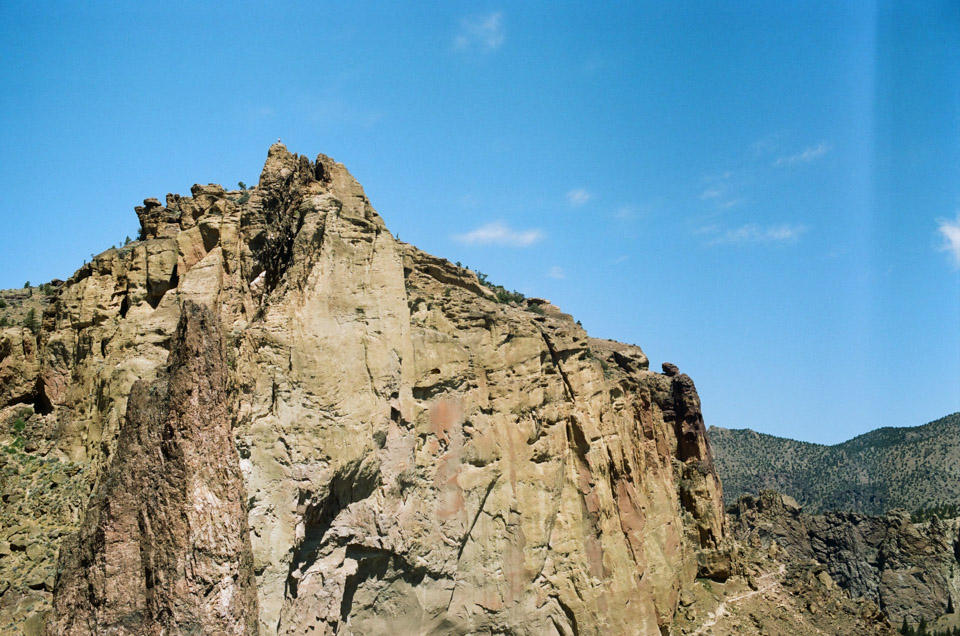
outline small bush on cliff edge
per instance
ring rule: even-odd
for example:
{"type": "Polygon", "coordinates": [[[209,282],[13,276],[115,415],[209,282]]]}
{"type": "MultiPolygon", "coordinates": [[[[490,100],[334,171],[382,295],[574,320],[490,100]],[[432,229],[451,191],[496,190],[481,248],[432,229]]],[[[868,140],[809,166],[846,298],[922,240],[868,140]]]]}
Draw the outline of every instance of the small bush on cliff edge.
{"type": "Polygon", "coordinates": [[[36,317],[36,312],[34,308],[31,308],[24,319],[22,325],[25,328],[29,329],[33,334],[37,334],[39,331],[39,324],[36,317]]]}

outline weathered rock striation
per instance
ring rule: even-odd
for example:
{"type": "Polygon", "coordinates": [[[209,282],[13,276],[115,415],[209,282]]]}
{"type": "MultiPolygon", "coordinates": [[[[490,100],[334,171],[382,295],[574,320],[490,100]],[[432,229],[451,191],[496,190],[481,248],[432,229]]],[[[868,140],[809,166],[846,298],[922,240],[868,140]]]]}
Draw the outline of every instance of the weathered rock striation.
{"type": "Polygon", "coordinates": [[[765,491],[756,497],[745,494],[731,510],[731,531],[738,539],[747,543],[756,543],[767,549],[773,544],[795,562],[820,563],[832,580],[854,598],[866,598],[876,603],[893,624],[900,625],[904,618],[916,625],[923,619],[930,621],[955,610],[960,594],[960,553],[959,520],[944,522],[936,518],[926,524],[914,524],[906,511],[893,511],[881,517],[852,513],[805,514],[794,499],[772,491],[765,491]]]}
{"type": "Polygon", "coordinates": [[[322,155],[312,161],[272,145],[257,188],[229,193],[216,185],[194,186],[191,197],[148,198],[140,208],[141,240],[97,256],[59,288],[36,333],[18,327],[0,329],[0,421],[25,413],[25,429],[2,431],[13,487],[25,493],[39,488],[29,462],[69,467],[72,483],[90,501],[67,519],[42,511],[32,520],[33,540],[51,552],[37,557],[45,573],[58,546],[60,558],[51,607],[50,590],[15,579],[0,601],[0,624],[22,625],[46,616],[48,633],[156,633],[367,634],[371,633],[666,634],[677,610],[680,594],[698,575],[726,579],[732,572],[722,500],[693,381],[670,364],[655,374],[638,347],[590,338],[572,318],[540,298],[502,303],[473,273],[395,240],[345,167],[322,155]]]}
{"type": "Polygon", "coordinates": [[[169,367],[151,383],[136,382],[128,401],[126,425],[120,431],[115,457],[102,475],[78,533],[62,544],[51,632],[57,633],[156,635],[205,633],[244,634],[256,633],[258,610],[244,489],[233,439],[225,379],[222,338],[216,314],[205,307],[186,300],[172,347],[169,367]]]}

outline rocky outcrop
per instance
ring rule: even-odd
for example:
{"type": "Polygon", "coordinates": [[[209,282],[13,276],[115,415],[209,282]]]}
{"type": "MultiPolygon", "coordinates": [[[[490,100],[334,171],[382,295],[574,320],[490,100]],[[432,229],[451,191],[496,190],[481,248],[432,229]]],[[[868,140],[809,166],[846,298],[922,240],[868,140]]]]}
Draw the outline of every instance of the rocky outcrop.
{"type": "Polygon", "coordinates": [[[120,433],[117,450],[99,482],[78,533],[62,545],[50,632],[74,634],[256,634],[258,611],[244,489],[232,433],[218,316],[207,308],[187,301],[183,306],[167,369],[151,383],[135,383],[127,407],[127,421],[120,433]]]}
{"type": "Polygon", "coordinates": [[[893,636],[898,633],[873,602],[863,597],[853,599],[833,581],[822,564],[783,559],[784,554],[775,550],[761,550],[741,545],[736,560],[744,575],[732,577],[723,583],[700,578],[681,596],[681,607],[670,632],[697,636],[718,635],[753,636],[841,635],[848,636],[893,636]]]}
{"type": "Polygon", "coordinates": [[[701,575],[710,578],[724,580],[731,574],[732,566],[729,546],[722,546],[725,518],[722,512],[715,507],[714,502],[723,500],[721,483],[715,470],[702,414],[700,401],[692,379],[686,374],[679,373],[678,366],[665,362],[662,366],[665,375],[670,378],[670,397],[664,401],[666,420],[674,422],[674,433],[678,441],[677,455],[682,462],[679,487],[682,505],[696,521],[693,528],[696,533],[692,540],[701,547],[698,556],[701,575]]]}
{"type": "MultiPolygon", "coordinates": [[[[682,592],[698,575],[723,580],[732,573],[722,501],[693,381],[673,366],[655,374],[638,347],[590,338],[572,318],[542,299],[500,301],[473,273],[394,239],[350,173],[323,155],[312,161],[273,145],[256,189],[230,193],[215,185],[194,186],[191,197],[148,198],[139,209],[141,240],[96,256],[59,289],[38,333],[0,334],[29,339],[7,363],[32,379],[0,403],[0,419],[29,404],[28,427],[34,450],[14,453],[75,467],[72,484],[92,495],[84,515],[35,538],[55,550],[66,527],[79,532],[63,546],[49,627],[52,633],[160,633],[370,633],[653,634],[670,630],[682,592]],[[212,513],[228,520],[224,532],[211,533],[212,513]],[[223,366],[217,354],[221,333],[225,349],[223,366]]],[[[29,615],[41,617],[45,603],[32,601],[29,615]]]]}
{"type": "Polygon", "coordinates": [[[853,513],[830,513],[822,515],[806,515],[793,498],[766,490],[757,497],[743,496],[731,510],[732,533],[742,541],[783,550],[793,561],[821,563],[831,579],[854,598],[867,598],[876,603],[893,624],[900,625],[904,618],[914,625],[925,619],[929,621],[954,610],[960,595],[960,541],[957,530],[959,521],[943,522],[936,518],[926,524],[913,524],[905,511],[894,511],[880,517],[853,513]]]}

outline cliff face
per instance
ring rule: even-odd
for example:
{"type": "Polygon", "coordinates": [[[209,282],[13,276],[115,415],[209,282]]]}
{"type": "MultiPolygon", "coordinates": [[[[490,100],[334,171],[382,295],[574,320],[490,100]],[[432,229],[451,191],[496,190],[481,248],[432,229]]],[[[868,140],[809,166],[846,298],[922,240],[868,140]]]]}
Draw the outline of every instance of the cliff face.
{"type": "MultiPolygon", "coordinates": [[[[45,310],[38,334],[19,328],[0,329],[0,420],[24,416],[25,429],[4,431],[12,497],[47,492],[27,466],[36,461],[69,475],[78,509],[41,511],[29,519],[5,497],[3,538],[28,534],[48,551],[27,565],[48,578],[27,586],[18,574],[0,602],[0,621],[37,624],[54,595],[46,626],[53,633],[395,633],[652,634],[672,623],[681,591],[699,575],[722,579],[730,574],[722,499],[693,382],[671,365],[654,374],[640,348],[591,338],[568,316],[541,299],[503,303],[470,272],[394,240],[348,171],[322,154],[313,162],[273,145],[257,187],[242,193],[195,185],[191,196],[148,199],[140,209],[141,241],[101,254],[67,281],[45,310]],[[56,584],[52,584],[52,552],[62,543],[56,584]]],[[[0,572],[21,572],[25,557],[0,552],[0,572]]]]}
{"type": "Polygon", "coordinates": [[[62,544],[51,631],[56,633],[123,634],[207,633],[240,634],[256,632],[258,611],[244,489],[232,433],[226,393],[222,341],[217,316],[207,308],[187,300],[183,306],[168,365],[152,383],[136,382],[128,401],[126,422],[119,435],[115,458],[103,472],[78,533],[62,544]]]}
{"type": "Polygon", "coordinates": [[[905,619],[915,625],[922,619],[930,621],[953,611],[960,597],[960,539],[958,535],[958,520],[943,522],[936,518],[925,524],[913,524],[908,513],[901,510],[878,516],[849,513],[805,514],[792,498],[768,490],[758,497],[744,496],[738,501],[731,517],[732,532],[742,541],[756,543],[767,548],[773,543],[793,561],[820,563],[835,583],[855,598],[866,598],[876,603],[893,624],[898,625],[905,619]]]}

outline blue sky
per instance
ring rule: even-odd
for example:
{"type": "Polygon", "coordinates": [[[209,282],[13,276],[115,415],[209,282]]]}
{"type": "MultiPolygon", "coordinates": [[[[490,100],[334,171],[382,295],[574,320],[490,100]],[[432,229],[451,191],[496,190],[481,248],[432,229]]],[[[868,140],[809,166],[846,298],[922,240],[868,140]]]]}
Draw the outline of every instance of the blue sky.
{"type": "Polygon", "coordinates": [[[0,288],[67,277],[87,259],[138,231],[133,208],[145,198],[188,192],[193,182],[255,183],[269,144],[280,137],[292,151],[314,156],[321,151],[348,165],[395,235],[428,251],[487,273],[492,281],[554,302],[581,320],[592,335],[637,343],[655,366],[671,360],[696,380],[708,423],[831,444],[880,426],[919,425],[960,408],[960,3],[860,2],[491,3],[479,2],[363,3],[362,9],[317,3],[236,3],[227,12],[214,3],[38,3],[7,0],[0,13],[0,288]]]}

